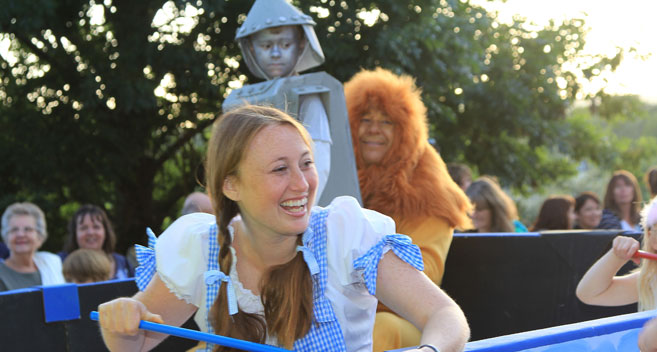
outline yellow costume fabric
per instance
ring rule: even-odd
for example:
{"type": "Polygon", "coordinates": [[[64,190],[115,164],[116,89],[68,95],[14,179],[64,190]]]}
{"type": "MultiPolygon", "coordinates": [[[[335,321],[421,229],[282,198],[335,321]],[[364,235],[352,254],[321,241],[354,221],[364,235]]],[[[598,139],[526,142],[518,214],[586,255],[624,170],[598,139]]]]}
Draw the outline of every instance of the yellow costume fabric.
{"type": "MultiPolygon", "coordinates": [[[[380,68],[373,71],[361,71],[345,84],[345,94],[357,164],[359,180],[364,206],[392,217],[397,225],[397,232],[408,235],[421,248],[426,274],[435,284],[440,284],[444,271],[444,265],[451,241],[454,228],[469,228],[471,224],[468,214],[472,207],[467,197],[449,175],[445,163],[435,149],[429,144],[426,108],[421,100],[420,91],[415,85],[413,78],[405,75],[399,76],[380,68]],[[379,163],[366,165],[359,151],[359,130],[361,118],[378,113],[394,123],[394,137],[391,145],[379,163]]],[[[396,315],[380,303],[373,335],[375,352],[420,344],[420,332],[410,323],[396,315]]]]}

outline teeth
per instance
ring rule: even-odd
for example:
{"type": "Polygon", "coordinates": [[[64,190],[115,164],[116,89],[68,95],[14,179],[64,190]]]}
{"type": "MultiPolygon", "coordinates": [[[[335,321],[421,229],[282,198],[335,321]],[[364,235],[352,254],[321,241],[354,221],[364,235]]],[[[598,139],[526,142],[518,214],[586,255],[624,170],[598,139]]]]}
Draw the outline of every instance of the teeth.
{"type": "Polygon", "coordinates": [[[298,207],[306,205],[308,200],[307,198],[303,198],[298,200],[294,200],[286,201],[281,203],[282,206],[291,207],[298,207]]]}

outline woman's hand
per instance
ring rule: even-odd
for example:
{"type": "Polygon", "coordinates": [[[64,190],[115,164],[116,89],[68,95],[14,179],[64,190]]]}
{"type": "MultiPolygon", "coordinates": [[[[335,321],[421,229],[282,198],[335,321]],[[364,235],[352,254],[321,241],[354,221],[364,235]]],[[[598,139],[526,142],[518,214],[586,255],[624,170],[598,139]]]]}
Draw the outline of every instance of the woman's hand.
{"type": "Polygon", "coordinates": [[[613,240],[612,247],[612,253],[618,258],[627,261],[633,259],[632,255],[633,256],[640,247],[640,243],[633,238],[624,236],[618,236],[613,240]]]}
{"type": "Polygon", "coordinates": [[[140,320],[144,320],[163,324],[164,322],[161,316],[150,312],[143,303],[136,299],[132,298],[120,298],[101,304],[98,309],[99,313],[99,320],[101,328],[106,332],[117,334],[133,336],[139,334],[139,326],[140,320]]]}
{"type": "Polygon", "coordinates": [[[612,243],[612,248],[603,256],[597,261],[593,265],[585,274],[580,281],[577,287],[576,292],[577,297],[584,303],[591,305],[612,306],[627,305],[638,301],[638,295],[637,282],[639,273],[637,272],[622,276],[614,276],[619,270],[629,259],[638,262],[638,258],[631,258],[639,248],[639,242],[632,238],[624,236],[617,236],[612,243]]]}
{"type": "Polygon", "coordinates": [[[169,325],[178,326],[182,325],[197,309],[194,305],[187,303],[172,293],[156,273],[144,292],[138,292],[133,298],[119,298],[102,304],[98,307],[99,319],[102,335],[106,345],[110,351],[148,351],[162,341],[167,335],[138,329],[140,320],[144,320],[157,323],[165,323],[169,325]]]}

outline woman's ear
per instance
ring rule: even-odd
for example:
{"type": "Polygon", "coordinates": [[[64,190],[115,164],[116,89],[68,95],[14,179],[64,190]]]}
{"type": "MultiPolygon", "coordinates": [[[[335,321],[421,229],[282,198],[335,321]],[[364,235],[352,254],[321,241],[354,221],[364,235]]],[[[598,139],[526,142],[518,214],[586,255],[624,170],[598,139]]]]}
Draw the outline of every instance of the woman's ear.
{"type": "Polygon", "coordinates": [[[227,176],[224,181],[223,184],[222,190],[225,196],[232,200],[236,202],[240,200],[239,197],[239,191],[238,182],[235,176],[227,176]]]}

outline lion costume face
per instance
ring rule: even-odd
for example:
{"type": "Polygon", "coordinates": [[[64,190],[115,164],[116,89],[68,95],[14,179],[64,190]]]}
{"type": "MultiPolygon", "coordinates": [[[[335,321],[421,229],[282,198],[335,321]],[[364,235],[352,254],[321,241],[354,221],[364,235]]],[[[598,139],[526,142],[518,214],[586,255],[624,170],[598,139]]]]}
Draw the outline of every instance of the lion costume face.
{"type": "Polygon", "coordinates": [[[356,132],[357,136],[359,154],[361,161],[364,165],[379,164],[388,152],[394,140],[395,132],[395,124],[387,115],[379,110],[376,106],[372,106],[370,110],[359,120],[359,128],[356,132]]]}
{"type": "Polygon", "coordinates": [[[355,154],[359,169],[364,166],[359,146],[358,133],[363,117],[369,113],[377,113],[382,114],[394,124],[395,132],[391,147],[385,157],[381,160],[381,164],[388,165],[393,161],[392,157],[417,160],[427,146],[428,132],[426,121],[426,109],[421,100],[421,91],[415,87],[414,80],[411,76],[398,76],[389,71],[378,68],[374,71],[361,71],[345,84],[345,92],[355,154]],[[399,146],[407,146],[401,150],[399,146]]]}
{"type": "Polygon", "coordinates": [[[416,86],[412,77],[405,75],[398,76],[387,70],[378,68],[373,71],[364,70],[355,75],[345,86],[345,94],[361,190],[365,207],[376,210],[392,217],[398,222],[407,222],[419,217],[434,216],[445,218],[453,227],[467,228],[470,223],[467,213],[472,209],[469,201],[462,190],[453,182],[441,157],[428,142],[428,128],[425,107],[421,99],[421,91],[416,86]],[[382,114],[376,119],[386,119],[392,122],[394,130],[390,146],[377,164],[369,164],[365,162],[361,150],[363,146],[359,138],[359,131],[364,117],[372,114],[382,114]]]}

